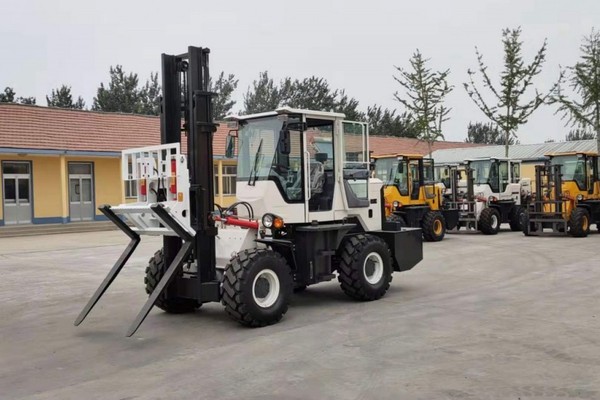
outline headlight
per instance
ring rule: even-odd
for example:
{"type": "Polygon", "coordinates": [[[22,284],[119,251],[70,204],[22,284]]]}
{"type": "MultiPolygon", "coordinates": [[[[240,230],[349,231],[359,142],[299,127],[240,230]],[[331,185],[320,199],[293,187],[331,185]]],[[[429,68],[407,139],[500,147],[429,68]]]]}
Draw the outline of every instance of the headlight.
{"type": "Polygon", "coordinates": [[[265,227],[270,229],[271,228],[273,224],[274,216],[271,214],[264,214],[262,218],[262,225],[265,227]]]}
{"type": "Polygon", "coordinates": [[[284,226],[284,222],[282,218],[273,214],[268,213],[263,215],[262,220],[262,224],[265,228],[272,229],[282,229],[284,226]]]}
{"type": "Polygon", "coordinates": [[[393,208],[398,208],[400,204],[398,201],[394,201],[392,205],[393,205],[393,208]]]}
{"type": "Polygon", "coordinates": [[[578,200],[576,201],[581,201],[583,200],[583,196],[582,194],[578,194],[576,198],[578,200]]]}

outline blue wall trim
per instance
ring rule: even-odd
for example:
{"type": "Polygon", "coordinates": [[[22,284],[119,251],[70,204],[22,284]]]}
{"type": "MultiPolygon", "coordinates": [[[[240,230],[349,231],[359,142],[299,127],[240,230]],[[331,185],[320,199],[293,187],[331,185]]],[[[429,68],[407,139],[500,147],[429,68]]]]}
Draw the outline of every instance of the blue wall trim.
{"type": "Polygon", "coordinates": [[[0,219],[0,226],[4,226],[4,220],[2,219],[0,219]]]}
{"type": "Polygon", "coordinates": [[[109,221],[109,220],[106,216],[102,214],[103,215],[95,215],[94,217],[94,221],[109,221]]]}
{"type": "Polygon", "coordinates": [[[8,148],[0,147],[0,153],[7,154],[16,154],[39,155],[60,155],[83,156],[108,157],[121,157],[121,152],[113,152],[91,151],[80,151],[62,150],[40,149],[14,148],[8,148]]]}
{"type": "Polygon", "coordinates": [[[59,217],[44,217],[38,218],[34,217],[32,220],[33,225],[34,224],[65,224],[69,222],[70,222],[69,218],[59,217]]]}

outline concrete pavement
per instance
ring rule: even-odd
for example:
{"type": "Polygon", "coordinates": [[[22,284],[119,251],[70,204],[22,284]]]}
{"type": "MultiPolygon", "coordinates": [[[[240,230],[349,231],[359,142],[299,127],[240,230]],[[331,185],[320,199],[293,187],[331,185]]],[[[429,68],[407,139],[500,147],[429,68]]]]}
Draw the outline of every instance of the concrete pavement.
{"type": "Polygon", "coordinates": [[[229,319],[219,304],[208,304],[192,315],[168,315],[155,308],[132,339],[123,335],[145,300],[143,273],[147,260],[161,243],[159,238],[146,238],[109,291],[79,328],[72,322],[128,242],[120,232],[93,232],[87,233],[0,239],[0,399],[499,399],[600,399],[600,235],[594,232],[587,238],[526,238],[520,233],[504,232],[494,237],[466,233],[449,235],[442,243],[425,243],[425,260],[412,271],[395,275],[389,293],[380,301],[360,304],[345,297],[336,281],[314,286],[295,296],[288,312],[280,324],[260,329],[245,329],[229,319]]]}

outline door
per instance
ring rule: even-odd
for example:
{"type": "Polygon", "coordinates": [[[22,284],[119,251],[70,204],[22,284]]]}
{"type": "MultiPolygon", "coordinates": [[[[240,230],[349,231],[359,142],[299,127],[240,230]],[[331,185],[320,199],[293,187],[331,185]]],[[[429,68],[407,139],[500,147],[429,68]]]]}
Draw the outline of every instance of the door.
{"type": "Polygon", "coordinates": [[[31,164],[28,162],[2,162],[3,182],[3,193],[4,215],[5,224],[9,225],[16,224],[31,224],[32,216],[31,185],[31,164]]]}
{"type": "Polygon", "coordinates": [[[343,184],[346,203],[348,208],[358,208],[369,207],[368,180],[370,172],[369,166],[368,147],[367,125],[364,123],[344,121],[342,124],[343,129],[342,136],[343,147],[342,151],[343,175],[343,184]]]}
{"type": "Polygon", "coordinates": [[[86,221],[93,220],[94,216],[93,192],[92,163],[69,163],[69,194],[70,216],[70,221],[86,221]]]}
{"type": "Polygon", "coordinates": [[[334,121],[330,120],[307,118],[306,121],[305,140],[306,175],[308,182],[307,186],[308,214],[308,221],[319,220],[333,220],[333,215],[332,210],[334,198],[335,178],[334,149],[333,139],[334,121]]]}

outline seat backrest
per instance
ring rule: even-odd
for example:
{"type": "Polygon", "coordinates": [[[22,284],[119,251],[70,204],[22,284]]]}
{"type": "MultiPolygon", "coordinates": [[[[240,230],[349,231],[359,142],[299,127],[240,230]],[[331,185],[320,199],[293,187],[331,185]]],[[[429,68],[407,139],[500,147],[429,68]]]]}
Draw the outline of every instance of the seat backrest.
{"type": "Polygon", "coordinates": [[[311,197],[315,194],[319,194],[323,192],[323,185],[325,180],[325,176],[324,167],[322,163],[317,161],[310,161],[310,169],[311,197]]]}

